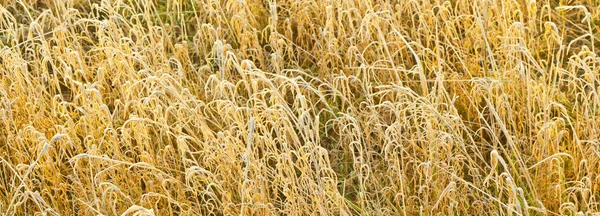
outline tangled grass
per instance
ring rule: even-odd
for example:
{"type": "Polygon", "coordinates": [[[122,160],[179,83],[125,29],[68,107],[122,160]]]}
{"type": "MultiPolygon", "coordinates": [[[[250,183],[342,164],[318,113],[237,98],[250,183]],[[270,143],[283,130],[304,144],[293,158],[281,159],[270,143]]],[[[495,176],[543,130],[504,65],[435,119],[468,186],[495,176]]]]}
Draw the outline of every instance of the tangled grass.
{"type": "Polygon", "coordinates": [[[504,215],[590,215],[600,212],[600,44],[600,2],[595,0],[197,0],[0,0],[0,215],[504,215]]]}

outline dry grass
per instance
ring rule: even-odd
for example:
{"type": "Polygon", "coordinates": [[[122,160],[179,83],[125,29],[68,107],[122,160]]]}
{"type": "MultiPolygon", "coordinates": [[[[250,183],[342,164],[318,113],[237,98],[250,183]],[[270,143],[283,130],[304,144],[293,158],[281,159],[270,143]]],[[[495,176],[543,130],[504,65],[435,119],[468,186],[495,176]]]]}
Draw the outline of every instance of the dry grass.
{"type": "Polygon", "coordinates": [[[600,4],[597,0],[448,0],[157,0],[0,0],[0,215],[484,215],[591,215],[600,211],[600,4]]]}

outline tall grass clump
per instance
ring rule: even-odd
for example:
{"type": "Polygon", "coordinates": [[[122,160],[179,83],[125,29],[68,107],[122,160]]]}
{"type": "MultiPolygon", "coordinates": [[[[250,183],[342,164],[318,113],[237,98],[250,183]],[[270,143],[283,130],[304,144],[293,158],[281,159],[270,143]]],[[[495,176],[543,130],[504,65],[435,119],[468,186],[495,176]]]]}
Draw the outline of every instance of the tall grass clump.
{"type": "Polygon", "coordinates": [[[0,0],[0,215],[596,215],[600,209],[600,1],[594,0],[206,0],[0,0]]]}

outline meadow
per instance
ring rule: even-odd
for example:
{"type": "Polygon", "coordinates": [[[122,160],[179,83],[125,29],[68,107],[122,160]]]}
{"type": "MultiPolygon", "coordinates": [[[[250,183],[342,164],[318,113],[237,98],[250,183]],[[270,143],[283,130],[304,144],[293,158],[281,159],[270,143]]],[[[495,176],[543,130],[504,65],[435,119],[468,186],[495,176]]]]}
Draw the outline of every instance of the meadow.
{"type": "Polygon", "coordinates": [[[0,215],[514,215],[597,215],[600,211],[600,1],[596,0],[0,0],[0,215]]]}

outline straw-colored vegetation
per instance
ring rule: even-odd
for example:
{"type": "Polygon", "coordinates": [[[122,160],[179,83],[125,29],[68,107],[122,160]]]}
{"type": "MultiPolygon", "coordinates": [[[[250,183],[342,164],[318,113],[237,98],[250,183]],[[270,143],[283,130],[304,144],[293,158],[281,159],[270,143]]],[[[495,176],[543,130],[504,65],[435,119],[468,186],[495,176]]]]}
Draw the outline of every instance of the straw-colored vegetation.
{"type": "Polygon", "coordinates": [[[442,215],[586,215],[600,211],[600,2],[594,0],[191,0],[0,0],[0,215],[442,215]]]}

